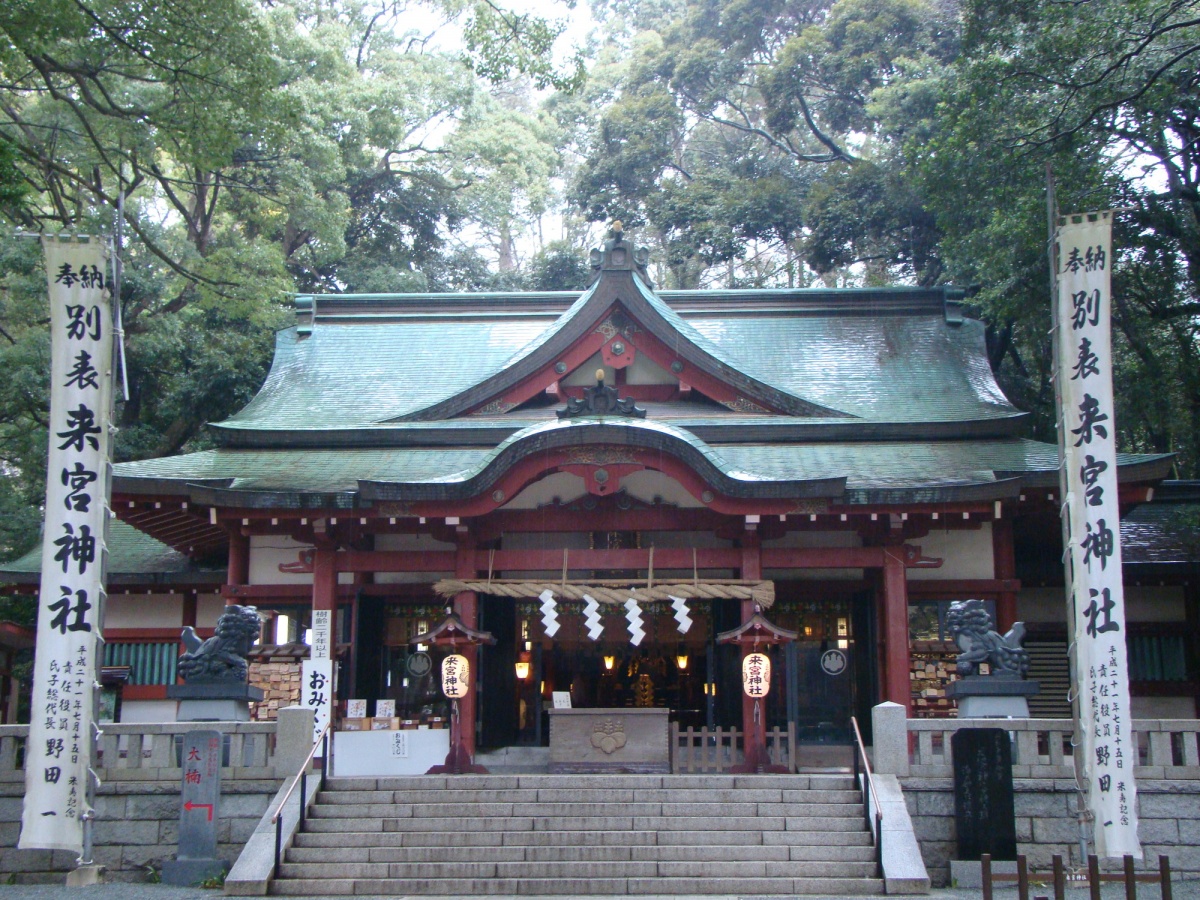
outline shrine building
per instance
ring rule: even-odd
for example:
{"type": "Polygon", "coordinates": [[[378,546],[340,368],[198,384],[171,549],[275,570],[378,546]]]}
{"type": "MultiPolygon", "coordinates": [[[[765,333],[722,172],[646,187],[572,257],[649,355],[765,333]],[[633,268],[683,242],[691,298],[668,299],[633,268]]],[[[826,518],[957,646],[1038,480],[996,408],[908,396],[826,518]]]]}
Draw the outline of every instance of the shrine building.
{"type": "MultiPolygon", "coordinates": [[[[902,703],[913,717],[954,714],[945,690],[955,669],[944,617],[952,600],[983,599],[1002,632],[1023,619],[1041,694],[1031,702],[1034,715],[1069,716],[1056,446],[1024,438],[1027,416],[1008,402],[988,365],[983,324],[964,312],[964,291],[953,288],[655,291],[644,256],[618,233],[592,255],[595,281],[583,292],[299,296],[295,324],[279,333],[273,367],[257,396],[238,415],[210,427],[214,450],[115,465],[105,638],[114,714],[126,721],[171,721],[175,703],[166,699],[184,624],[209,634],[224,604],[254,605],[267,620],[254,678],[268,693],[255,715],[303,700],[297,675],[316,612],[330,611],[338,719],[351,699],[366,700],[366,716],[385,708],[401,727],[440,726],[450,714],[438,670],[447,647],[419,640],[453,611],[465,627],[490,634],[496,643],[465,651],[476,674],[461,707],[470,751],[545,745],[555,695],[577,708],[659,708],[680,728],[743,727],[742,656],[753,648],[717,640],[758,616],[795,639],[765,649],[773,663],[762,713],[767,728],[793,729],[798,743],[846,743],[851,715],[865,726],[879,701],[902,703]]],[[[1192,585],[1159,571],[1153,586],[1128,586],[1134,717],[1195,717],[1195,656],[1183,626],[1197,615],[1192,585]]],[[[1119,458],[1120,499],[1125,512],[1147,503],[1172,466],[1171,456],[1126,454],[1119,458]]],[[[36,587],[37,552],[5,569],[4,580],[36,587]]]]}

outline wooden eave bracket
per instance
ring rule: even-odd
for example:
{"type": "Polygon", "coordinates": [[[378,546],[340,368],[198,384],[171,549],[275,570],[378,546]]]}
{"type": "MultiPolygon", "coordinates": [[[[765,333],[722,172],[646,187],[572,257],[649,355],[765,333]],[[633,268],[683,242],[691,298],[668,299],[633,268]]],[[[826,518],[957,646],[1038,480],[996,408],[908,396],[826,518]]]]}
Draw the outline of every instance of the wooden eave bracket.
{"type": "Polygon", "coordinates": [[[749,619],[737,628],[717,635],[717,643],[731,643],[741,645],[772,645],[793,642],[799,637],[797,632],[781,628],[768,620],[760,611],[756,611],[749,619]]]}
{"type": "Polygon", "coordinates": [[[427,643],[440,646],[463,644],[473,645],[478,644],[494,645],[497,639],[489,632],[478,631],[465,625],[456,613],[451,612],[444,619],[431,629],[410,639],[410,644],[427,643]]]}

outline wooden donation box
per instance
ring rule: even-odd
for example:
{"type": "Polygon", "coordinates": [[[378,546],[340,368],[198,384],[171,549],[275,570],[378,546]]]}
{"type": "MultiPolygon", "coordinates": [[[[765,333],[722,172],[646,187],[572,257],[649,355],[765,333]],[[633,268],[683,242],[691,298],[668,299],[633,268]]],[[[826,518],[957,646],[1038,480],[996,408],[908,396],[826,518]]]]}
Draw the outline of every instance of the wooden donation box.
{"type": "Polygon", "coordinates": [[[548,710],[550,721],[550,773],[670,773],[668,708],[580,709],[556,708],[548,710]]]}

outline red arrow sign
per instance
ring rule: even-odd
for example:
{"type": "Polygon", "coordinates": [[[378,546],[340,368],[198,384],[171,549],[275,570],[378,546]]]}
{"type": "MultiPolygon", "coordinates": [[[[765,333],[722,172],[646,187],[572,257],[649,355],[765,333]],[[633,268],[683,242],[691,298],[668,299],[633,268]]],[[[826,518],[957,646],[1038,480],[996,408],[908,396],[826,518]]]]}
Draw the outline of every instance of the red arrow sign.
{"type": "Polygon", "coordinates": [[[213,804],[195,804],[189,801],[184,803],[184,808],[186,811],[190,811],[194,809],[202,809],[207,810],[207,821],[212,821],[213,817],[213,804]]]}

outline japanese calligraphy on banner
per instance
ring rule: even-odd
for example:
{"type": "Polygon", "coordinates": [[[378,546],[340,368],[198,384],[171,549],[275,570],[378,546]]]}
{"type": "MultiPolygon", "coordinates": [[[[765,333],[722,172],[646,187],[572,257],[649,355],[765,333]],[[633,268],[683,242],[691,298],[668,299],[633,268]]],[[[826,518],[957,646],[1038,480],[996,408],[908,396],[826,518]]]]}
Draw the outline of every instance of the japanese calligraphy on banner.
{"type": "Polygon", "coordinates": [[[1094,842],[1097,856],[1142,856],[1137,833],[1135,766],[1138,760],[1130,710],[1120,536],[1112,372],[1110,282],[1111,244],[1111,213],[1072,216],[1058,228],[1058,311],[1059,347],[1058,374],[1062,407],[1060,424],[1067,480],[1065,514],[1068,518],[1074,618],[1075,678],[1079,699],[1082,770],[1094,819],[1094,842]]]}
{"type": "Polygon", "coordinates": [[[314,726],[313,739],[315,742],[330,721],[335,686],[333,680],[333,663],[330,658],[303,660],[301,676],[301,705],[314,711],[314,726]]]}
{"type": "Polygon", "coordinates": [[[51,342],[50,438],[40,594],[29,736],[26,751],[26,788],[19,847],[82,851],[84,815],[86,809],[98,633],[104,599],[105,527],[108,481],[112,335],[107,273],[108,252],[104,242],[43,240],[49,285],[51,342]]]}
{"type": "Polygon", "coordinates": [[[332,610],[314,610],[312,614],[312,637],[311,656],[315,659],[331,659],[332,623],[332,610]]]}
{"type": "Polygon", "coordinates": [[[753,652],[744,657],[742,664],[744,693],[749,697],[757,699],[766,697],[769,692],[771,676],[771,660],[765,653],[753,652]]]}

